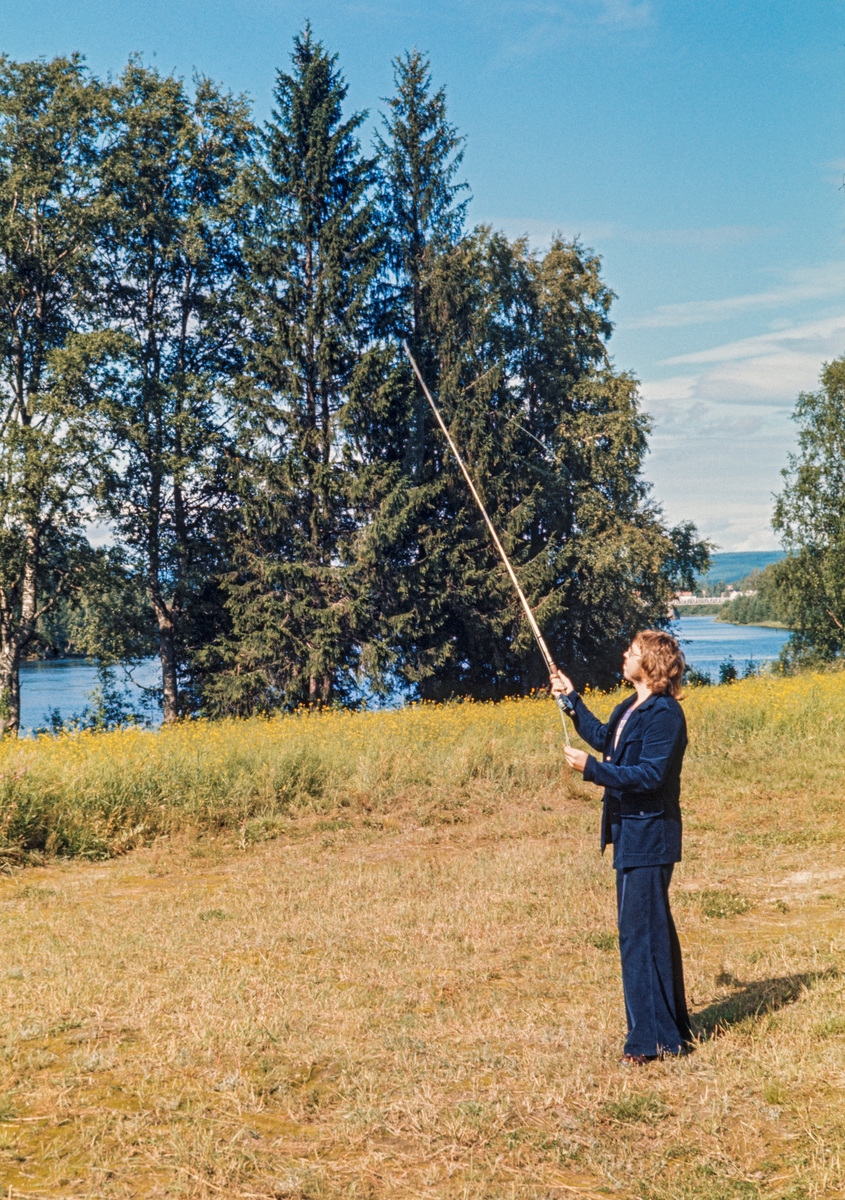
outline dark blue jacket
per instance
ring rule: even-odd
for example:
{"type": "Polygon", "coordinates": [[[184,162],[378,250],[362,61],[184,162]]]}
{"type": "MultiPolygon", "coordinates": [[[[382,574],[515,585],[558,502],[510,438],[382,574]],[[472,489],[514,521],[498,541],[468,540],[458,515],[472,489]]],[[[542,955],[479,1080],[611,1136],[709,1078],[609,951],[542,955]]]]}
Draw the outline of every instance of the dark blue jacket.
{"type": "Polygon", "coordinates": [[[614,846],[614,867],[618,869],[674,863],[681,859],[682,825],[679,799],[681,769],[687,742],[686,724],[681,705],[671,696],[653,694],[631,714],[622,732],[618,746],[614,746],[615,731],[621,715],[637,700],[635,694],[615,708],[607,724],[602,724],[587,708],[580,697],[575,698],[573,720],[579,735],[602,756],[599,760],[589,755],[583,778],[605,788],[602,819],[601,852],[610,841],[614,846]]]}

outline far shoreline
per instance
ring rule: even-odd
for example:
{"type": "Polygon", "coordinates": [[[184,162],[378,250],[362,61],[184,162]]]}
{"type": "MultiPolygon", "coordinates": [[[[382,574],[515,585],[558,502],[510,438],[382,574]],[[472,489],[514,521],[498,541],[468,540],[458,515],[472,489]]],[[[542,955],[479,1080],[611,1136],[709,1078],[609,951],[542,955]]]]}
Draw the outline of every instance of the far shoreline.
{"type": "Polygon", "coordinates": [[[722,605],[704,604],[688,605],[673,607],[675,618],[700,616],[705,617],[712,617],[717,623],[746,628],[766,628],[786,630],[790,630],[789,626],[781,622],[770,620],[760,620],[752,622],[746,622],[732,621],[721,616],[722,605]]]}

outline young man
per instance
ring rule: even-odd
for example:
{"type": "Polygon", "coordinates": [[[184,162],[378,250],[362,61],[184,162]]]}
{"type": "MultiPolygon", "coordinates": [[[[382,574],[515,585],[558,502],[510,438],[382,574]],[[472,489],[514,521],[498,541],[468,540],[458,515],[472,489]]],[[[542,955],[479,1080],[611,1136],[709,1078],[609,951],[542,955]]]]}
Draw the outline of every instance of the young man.
{"type": "Polygon", "coordinates": [[[674,865],[681,857],[680,775],[687,741],[685,717],[678,701],[685,660],[676,640],[666,633],[648,630],[638,634],[623,657],[623,677],[634,685],[634,694],[617,706],[604,725],[586,707],[562,671],[552,678],[553,693],[566,696],[578,734],[601,755],[597,758],[570,747],[565,751],[568,764],[590,782],[604,787],[601,848],[613,843],[613,866],[616,872],[619,940],[628,1029],[622,1062],[639,1065],[664,1055],[685,1053],[691,1038],[684,988],[681,949],[669,905],[668,891],[674,865]]]}

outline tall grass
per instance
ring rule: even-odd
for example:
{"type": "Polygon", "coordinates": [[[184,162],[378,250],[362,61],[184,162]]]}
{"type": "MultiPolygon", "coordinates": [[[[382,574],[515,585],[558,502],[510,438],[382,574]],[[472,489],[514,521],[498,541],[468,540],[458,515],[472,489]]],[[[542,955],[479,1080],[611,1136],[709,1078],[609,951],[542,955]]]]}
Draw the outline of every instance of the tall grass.
{"type": "MultiPolygon", "coordinates": [[[[241,827],[248,838],[272,830],[273,821],[290,814],[355,806],[384,811],[405,802],[458,812],[464,803],[503,791],[536,792],[566,776],[558,711],[546,697],[489,704],[424,705],[381,713],[307,712],[270,719],[187,723],[155,732],[133,729],[102,733],[86,732],[0,744],[0,851],[10,855],[37,852],[102,858],[185,828],[204,830],[241,827]]],[[[840,743],[845,713],[845,674],[750,679],[728,687],[692,690],[685,703],[692,734],[691,759],[712,772],[748,750],[764,756],[787,741],[840,743]]],[[[595,710],[606,714],[623,693],[591,697],[595,710]]]]}
{"type": "Polygon", "coordinates": [[[442,804],[460,805],[470,792],[504,784],[523,790],[558,776],[563,766],[557,709],[545,699],[498,704],[425,705],[397,711],[375,713],[307,712],[272,719],[196,721],[154,732],[132,729],[104,733],[82,732],[0,745],[0,849],[103,857],[153,837],[186,828],[209,829],[243,826],[303,810],[319,811],[356,804],[383,809],[400,798],[428,796],[442,804]]]}

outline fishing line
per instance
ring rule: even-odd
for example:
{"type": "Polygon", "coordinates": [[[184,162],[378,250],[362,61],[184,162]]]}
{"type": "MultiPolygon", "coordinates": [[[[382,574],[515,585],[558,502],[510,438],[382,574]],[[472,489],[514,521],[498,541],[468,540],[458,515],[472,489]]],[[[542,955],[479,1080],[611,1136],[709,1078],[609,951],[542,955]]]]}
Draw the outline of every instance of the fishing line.
{"type": "MultiPolygon", "coordinates": [[[[550,676],[557,674],[557,669],[509,559],[470,475],[456,446],[445,424],[405,339],[403,347],[418,381],[423,391],[441,430],[454,456],[487,527],[496,548],[509,574],[544,660],[550,676]]],[[[566,716],[567,705],[563,697],[554,697],[560,713],[564,731],[566,746],[570,745],[566,716]]]]}
{"type": "MultiPolygon", "coordinates": [[[[555,461],[550,458],[548,449],[542,441],[521,424],[516,423],[516,428],[520,430],[535,441],[540,446],[543,451],[547,461],[555,461]]],[[[516,422],[516,414],[505,422],[505,425],[516,422]]]]}

